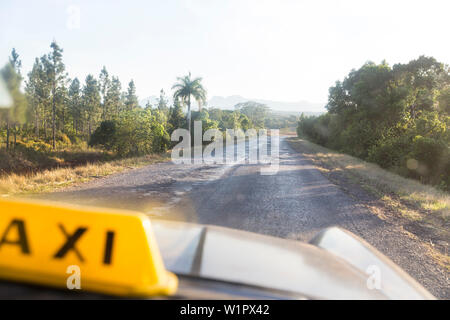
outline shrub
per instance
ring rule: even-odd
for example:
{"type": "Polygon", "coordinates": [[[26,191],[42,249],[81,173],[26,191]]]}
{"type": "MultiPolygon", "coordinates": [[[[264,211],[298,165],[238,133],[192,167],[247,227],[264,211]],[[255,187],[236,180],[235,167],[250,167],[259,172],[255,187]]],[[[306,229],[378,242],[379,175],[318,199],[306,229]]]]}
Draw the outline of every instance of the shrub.
{"type": "Polygon", "coordinates": [[[100,145],[107,150],[112,150],[116,144],[117,140],[117,125],[115,121],[103,121],[100,125],[95,131],[92,135],[89,141],[89,146],[95,146],[100,145]]]}
{"type": "Polygon", "coordinates": [[[328,126],[330,122],[330,115],[326,114],[318,117],[301,117],[297,128],[297,132],[298,136],[302,137],[306,137],[316,143],[323,145],[327,145],[330,135],[330,131],[328,126]]]}
{"type": "Polygon", "coordinates": [[[408,156],[418,162],[418,168],[414,170],[413,175],[419,175],[420,178],[426,182],[437,183],[447,168],[448,171],[449,157],[448,147],[444,141],[422,136],[416,136],[412,142],[411,151],[408,156]]]}
{"type": "Polygon", "coordinates": [[[376,163],[384,168],[393,168],[405,166],[405,160],[406,154],[411,147],[410,141],[408,141],[407,137],[396,137],[380,141],[377,145],[372,146],[369,150],[367,160],[376,163]]]}

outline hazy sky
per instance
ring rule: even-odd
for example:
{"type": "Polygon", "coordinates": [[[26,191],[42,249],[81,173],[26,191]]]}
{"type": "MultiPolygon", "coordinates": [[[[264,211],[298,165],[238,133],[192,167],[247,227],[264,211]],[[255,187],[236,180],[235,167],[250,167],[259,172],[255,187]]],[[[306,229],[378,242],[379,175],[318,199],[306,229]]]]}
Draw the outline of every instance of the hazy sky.
{"type": "Polygon", "coordinates": [[[450,63],[449,20],[450,0],[404,1],[394,0],[356,1],[294,1],[232,0],[122,1],[0,0],[0,63],[6,62],[11,49],[15,47],[21,56],[25,73],[29,71],[35,58],[49,51],[49,43],[54,39],[64,48],[64,62],[71,77],[85,78],[88,73],[98,74],[104,64],[112,75],[119,76],[124,88],[133,77],[140,98],[156,95],[162,87],[168,92],[176,77],[191,71],[194,76],[202,76],[210,97],[214,95],[224,96],[237,94],[245,97],[286,101],[308,100],[312,102],[323,102],[327,100],[328,89],[337,79],[341,79],[353,68],[358,68],[366,61],[381,62],[384,58],[391,64],[408,61],[423,54],[433,56],[444,63],[450,63]]]}

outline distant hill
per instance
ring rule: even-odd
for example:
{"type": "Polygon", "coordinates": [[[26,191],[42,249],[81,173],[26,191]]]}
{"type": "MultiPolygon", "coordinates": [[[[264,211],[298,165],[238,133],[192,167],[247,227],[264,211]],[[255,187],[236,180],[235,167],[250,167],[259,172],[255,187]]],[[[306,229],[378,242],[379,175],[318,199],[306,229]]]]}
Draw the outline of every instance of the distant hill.
{"type": "MultiPolygon", "coordinates": [[[[206,108],[216,108],[232,110],[236,104],[249,101],[253,101],[267,105],[275,113],[284,114],[286,115],[293,114],[297,115],[303,112],[306,115],[318,115],[323,113],[326,111],[324,107],[326,103],[312,103],[307,101],[289,102],[274,101],[259,99],[251,99],[236,95],[226,97],[218,96],[213,96],[208,102],[206,108]]],[[[157,104],[159,97],[154,95],[146,98],[140,101],[140,104],[143,108],[149,101],[154,106],[157,104]]],[[[196,110],[197,106],[196,102],[193,100],[192,105],[193,110],[196,110]]],[[[172,104],[172,99],[168,96],[169,104],[172,104]]]]}
{"type": "Polygon", "coordinates": [[[208,107],[215,107],[223,109],[233,109],[236,104],[248,101],[253,101],[267,105],[270,108],[275,112],[290,113],[302,113],[300,112],[315,114],[325,113],[325,103],[312,103],[307,101],[289,102],[273,101],[269,100],[257,99],[251,99],[236,95],[226,97],[215,96],[210,99],[208,103],[208,107]]]}

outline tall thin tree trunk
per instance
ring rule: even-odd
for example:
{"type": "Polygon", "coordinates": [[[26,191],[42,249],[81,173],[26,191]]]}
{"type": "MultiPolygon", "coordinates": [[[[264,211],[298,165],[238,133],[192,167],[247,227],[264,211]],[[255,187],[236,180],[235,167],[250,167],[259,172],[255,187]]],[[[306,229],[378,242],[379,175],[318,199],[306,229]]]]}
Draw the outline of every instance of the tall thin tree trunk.
{"type": "Polygon", "coordinates": [[[38,139],[39,139],[39,114],[37,109],[36,108],[35,117],[35,134],[38,139]]]}
{"type": "Polygon", "coordinates": [[[17,140],[17,128],[15,123],[14,126],[14,143],[13,148],[15,151],[17,140]]]}
{"type": "Polygon", "coordinates": [[[88,142],[91,136],[91,119],[89,115],[88,124],[88,129],[89,131],[88,142]]]}
{"type": "Polygon", "coordinates": [[[66,113],[65,107],[63,104],[62,111],[62,132],[65,133],[66,133],[65,130],[66,113]]]}
{"type": "Polygon", "coordinates": [[[47,139],[47,128],[48,130],[47,123],[47,119],[44,113],[43,125],[44,133],[44,139],[47,139]]]}

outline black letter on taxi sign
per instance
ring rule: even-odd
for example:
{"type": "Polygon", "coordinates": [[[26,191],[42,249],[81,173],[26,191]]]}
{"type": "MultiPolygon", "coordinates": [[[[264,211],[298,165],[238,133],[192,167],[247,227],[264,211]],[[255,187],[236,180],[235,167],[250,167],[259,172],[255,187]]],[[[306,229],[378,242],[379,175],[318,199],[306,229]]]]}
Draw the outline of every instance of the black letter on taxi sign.
{"type": "Polygon", "coordinates": [[[112,231],[108,231],[107,233],[106,240],[104,256],[104,261],[103,259],[104,264],[111,264],[112,256],[112,252],[114,239],[115,233],[112,231]]]}
{"type": "Polygon", "coordinates": [[[27,238],[25,230],[25,224],[23,220],[15,219],[9,224],[9,225],[6,229],[0,241],[0,247],[4,244],[20,245],[22,253],[26,254],[30,254],[30,252],[27,238]],[[14,241],[9,240],[8,241],[7,236],[10,230],[15,225],[18,231],[18,240],[14,241]]]}
{"type": "Polygon", "coordinates": [[[82,256],[76,248],[75,245],[76,241],[80,238],[87,229],[88,228],[79,228],[71,235],[66,232],[63,225],[59,224],[59,227],[66,237],[66,242],[58,251],[54,256],[54,258],[62,258],[66,255],[69,250],[73,250],[79,259],[79,260],[83,262],[84,260],[82,256]]]}

